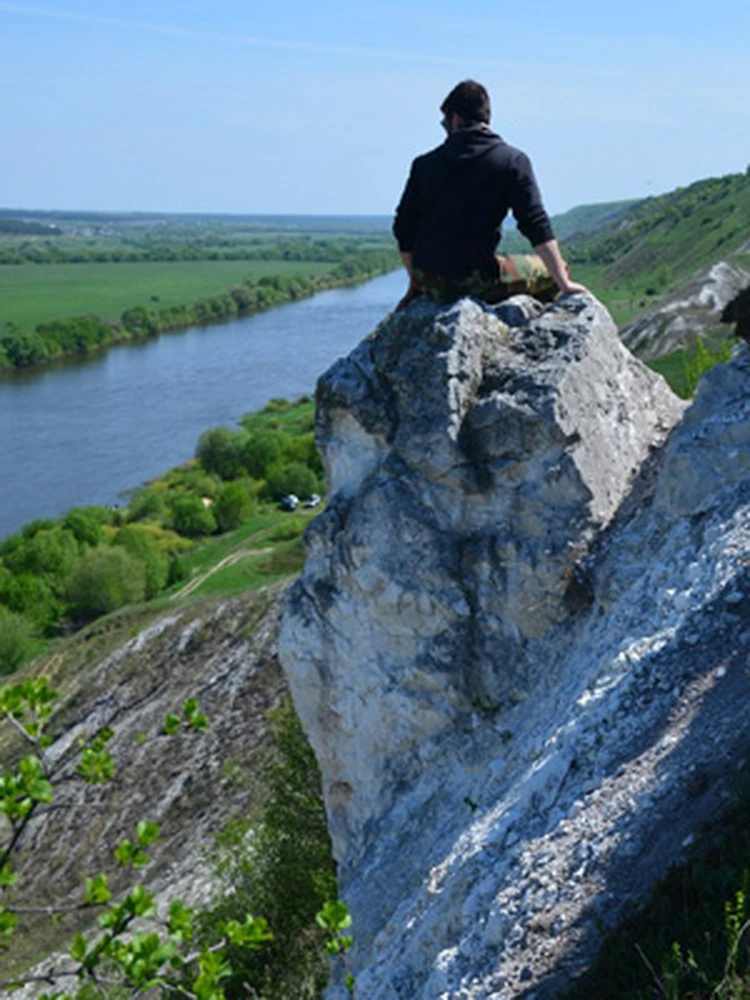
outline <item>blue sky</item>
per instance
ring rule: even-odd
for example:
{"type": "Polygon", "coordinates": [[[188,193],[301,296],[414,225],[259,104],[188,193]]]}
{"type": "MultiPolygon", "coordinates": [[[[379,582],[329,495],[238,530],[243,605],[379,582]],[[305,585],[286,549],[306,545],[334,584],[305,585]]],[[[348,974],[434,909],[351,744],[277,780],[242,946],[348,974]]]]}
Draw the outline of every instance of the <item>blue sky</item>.
{"type": "Polygon", "coordinates": [[[4,207],[269,213],[392,213],[412,157],[442,141],[438,105],[456,81],[471,76],[485,83],[493,98],[493,128],[531,155],[549,210],[557,213],[578,204],[658,194],[702,177],[744,171],[750,160],[748,96],[750,92],[750,4],[745,0],[609,3],[605,0],[476,0],[472,2],[409,0],[341,4],[327,0],[213,0],[128,0],[50,0],[40,3],[0,2],[0,110],[1,114],[0,203],[4,207]]]}

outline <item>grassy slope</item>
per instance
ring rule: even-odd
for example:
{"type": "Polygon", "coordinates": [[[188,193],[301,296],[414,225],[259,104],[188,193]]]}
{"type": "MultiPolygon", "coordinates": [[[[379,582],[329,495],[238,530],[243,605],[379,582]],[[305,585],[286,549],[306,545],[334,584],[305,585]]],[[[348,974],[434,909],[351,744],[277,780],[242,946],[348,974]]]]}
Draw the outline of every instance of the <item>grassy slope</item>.
{"type": "Polygon", "coordinates": [[[674,293],[685,280],[721,260],[736,255],[750,237],[750,175],[739,174],[701,180],[687,187],[637,203],[615,220],[590,233],[566,242],[565,252],[577,278],[587,283],[609,308],[618,323],[624,323],[647,308],[652,308],[674,293]]]}
{"type": "Polygon", "coordinates": [[[586,234],[618,218],[627,210],[638,204],[635,199],[621,201],[577,206],[564,213],[554,216],[552,220],[556,235],[559,240],[564,240],[576,234],[586,234]]]}
{"type": "Polygon", "coordinates": [[[140,304],[150,305],[152,296],[158,296],[159,305],[166,306],[195,302],[205,296],[221,293],[233,284],[247,278],[275,274],[312,275],[326,272],[332,266],[323,262],[268,261],[193,261],[138,263],[96,263],[41,265],[32,264],[0,266],[0,328],[7,322],[14,322],[23,328],[30,328],[41,322],[93,312],[105,318],[118,317],[124,310],[140,304]]]}
{"type": "MultiPolygon", "coordinates": [[[[638,203],[633,200],[582,205],[550,218],[558,240],[563,241],[574,234],[587,234],[618,217],[631,206],[638,203]]],[[[504,227],[500,249],[505,253],[523,254],[532,252],[532,248],[526,238],[519,233],[511,217],[504,227]]]]}

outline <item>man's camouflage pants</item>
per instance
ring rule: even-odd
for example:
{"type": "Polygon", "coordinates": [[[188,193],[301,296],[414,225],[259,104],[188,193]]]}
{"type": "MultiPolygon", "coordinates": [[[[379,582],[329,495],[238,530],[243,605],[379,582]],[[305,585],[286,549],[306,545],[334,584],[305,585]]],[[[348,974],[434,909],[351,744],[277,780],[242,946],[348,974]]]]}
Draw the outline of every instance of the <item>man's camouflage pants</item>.
{"type": "Polygon", "coordinates": [[[536,255],[498,255],[499,275],[493,277],[476,273],[460,279],[427,275],[417,269],[414,270],[414,282],[429,296],[438,302],[449,303],[466,296],[474,297],[491,304],[498,303],[516,294],[527,294],[545,302],[555,299],[557,288],[542,260],[536,255]]]}

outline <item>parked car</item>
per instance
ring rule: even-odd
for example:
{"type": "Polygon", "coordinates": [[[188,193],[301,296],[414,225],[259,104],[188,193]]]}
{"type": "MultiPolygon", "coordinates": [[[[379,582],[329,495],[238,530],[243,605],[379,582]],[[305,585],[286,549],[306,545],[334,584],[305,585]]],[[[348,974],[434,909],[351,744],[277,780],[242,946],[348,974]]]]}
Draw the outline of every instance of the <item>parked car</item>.
{"type": "Polygon", "coordinates": [[[303,506],[306,508],[313,508],[317,506],[321,503],[321,497],[317,494],[313,493],[306,501],[305,499],[303,506]]]}

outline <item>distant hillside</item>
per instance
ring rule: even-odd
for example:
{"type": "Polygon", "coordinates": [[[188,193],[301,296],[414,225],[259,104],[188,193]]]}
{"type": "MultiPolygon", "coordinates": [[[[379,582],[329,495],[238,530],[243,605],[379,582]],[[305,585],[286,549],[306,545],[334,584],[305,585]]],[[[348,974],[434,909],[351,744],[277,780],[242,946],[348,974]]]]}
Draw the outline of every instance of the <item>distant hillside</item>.
{"type": "Polygon", "coordinates": [[[644,309],[662,301],[687,279],[717,262],[750,252],[750,172],[700,180],[687,187],[636,203],[616,218],[587,234],[577,235],[566,240],[565,253],[578,278],[590,284],[593,291],[607,302],[619,322],[626,321],[644,309]]]}
{"type": "Polygon", "coordinates": [[[609,223],[614,223],[628,210],[639,204],[638,200],[631,199],[621,201],[578,206],[559,215],[554,216],[552,220],[555,233],[559,240],[565,240],[576,235],[583,235],[599,228],[609,223]]]}
{"type": "MultiPolygon", "coordinates": [[[[550,217],[554,231],[559,240],[565,240],[574,235],[583,235],[597,229],[607,223],[616,221],[626,210],[639,203],[635,200],[631,199],[624,201],[579,205],[561,214],[550,217]]],[[[503,253],[530,253],[530,243],[518,232],[513,216],[508,216],[503,230],[502,249],[503,253]]]]}

